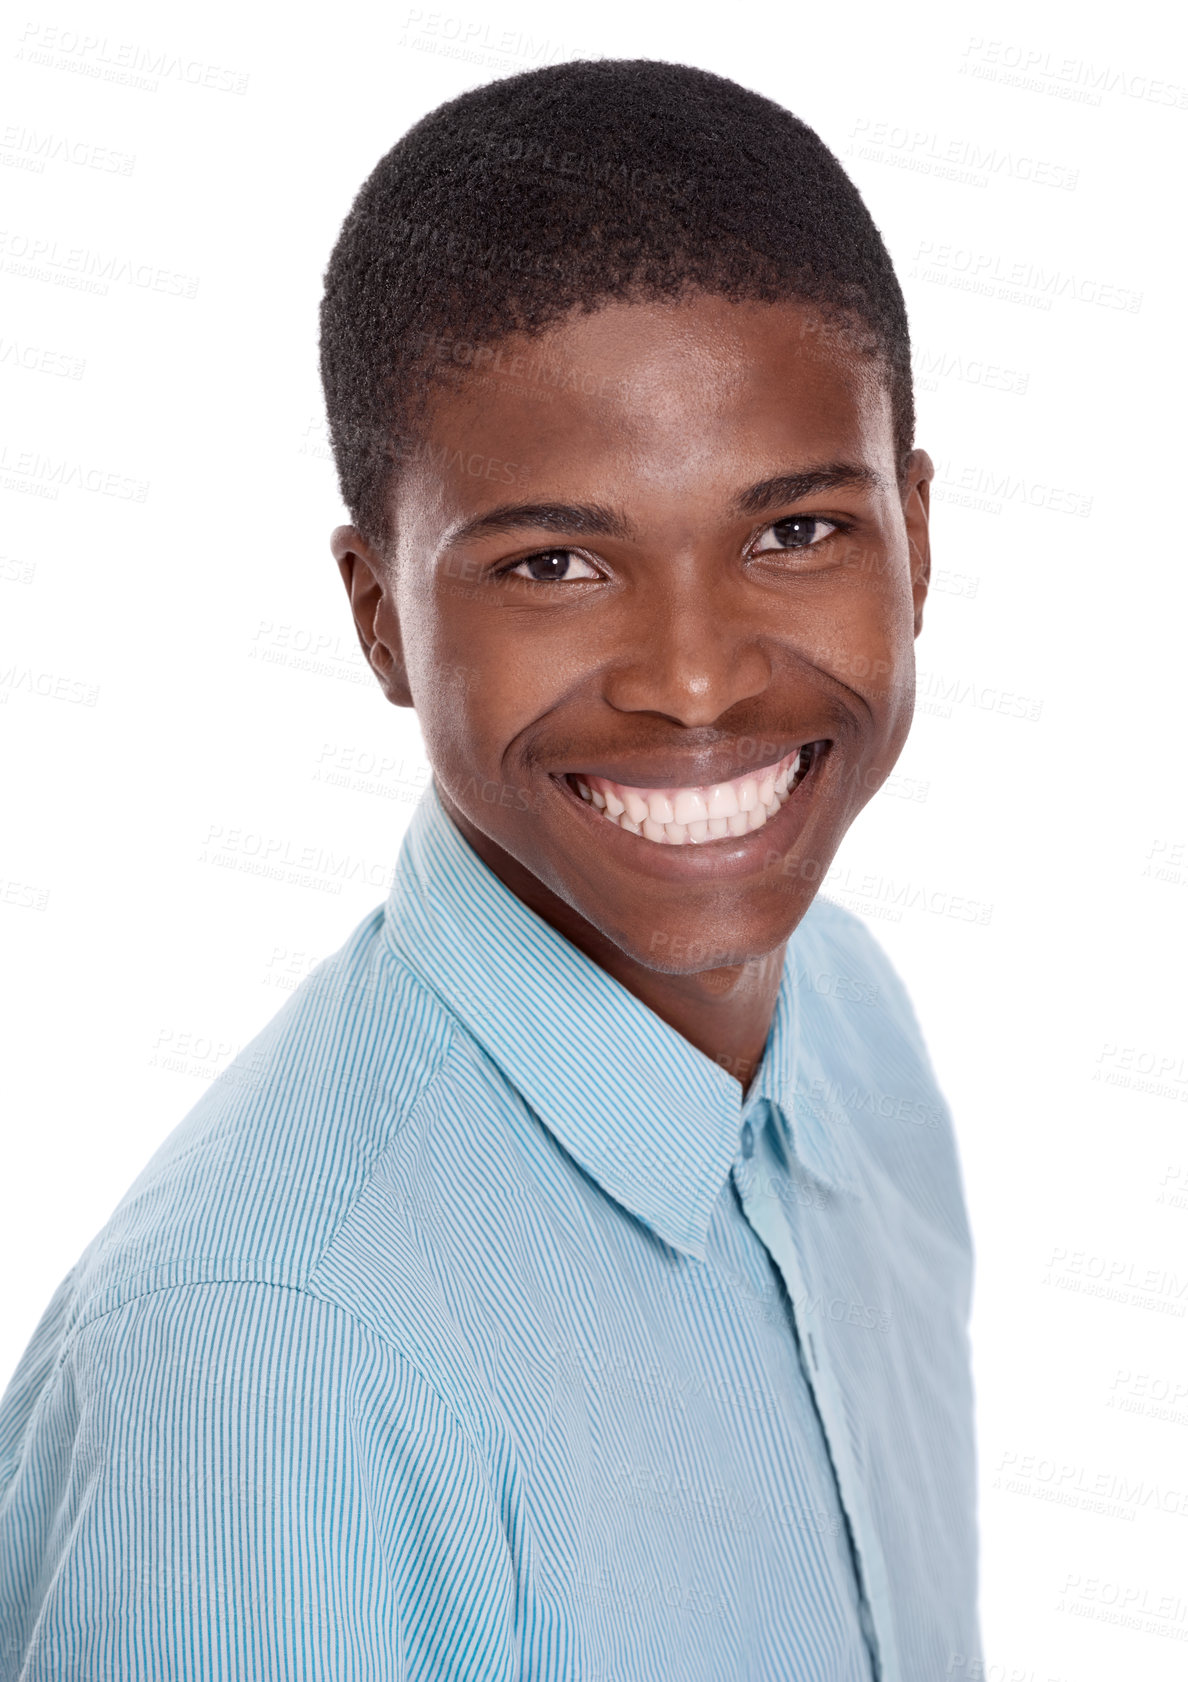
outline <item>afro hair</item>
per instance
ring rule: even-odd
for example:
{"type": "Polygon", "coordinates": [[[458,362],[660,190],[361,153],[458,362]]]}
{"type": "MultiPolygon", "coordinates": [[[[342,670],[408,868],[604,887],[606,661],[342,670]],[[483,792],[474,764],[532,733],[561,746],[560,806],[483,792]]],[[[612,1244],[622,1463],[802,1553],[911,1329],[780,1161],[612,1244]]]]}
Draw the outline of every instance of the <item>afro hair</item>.
{"type": "Polygon", "coordinates": [[[380,161],[357,195],[328,262],[320,317],[320,358],[329,427],[342,497],[355,525],[383,551],[391,541],[389,507],[399,461],[423,424],[432,390],[510,332],[535,337],[567,315],[618,299],[673,298],[697,289],[738,301],[804,301],[855,350],[878,358],[891,398],[897,463],[902,474],[913,443],[914,417],[908,326],[903,297],[883,240],[856,188],[816,133],[782,106],[728,79],[698,68],[663,61],[605,59],[559,63],[491,82],[441,105],[417,122],[380,161]]]}

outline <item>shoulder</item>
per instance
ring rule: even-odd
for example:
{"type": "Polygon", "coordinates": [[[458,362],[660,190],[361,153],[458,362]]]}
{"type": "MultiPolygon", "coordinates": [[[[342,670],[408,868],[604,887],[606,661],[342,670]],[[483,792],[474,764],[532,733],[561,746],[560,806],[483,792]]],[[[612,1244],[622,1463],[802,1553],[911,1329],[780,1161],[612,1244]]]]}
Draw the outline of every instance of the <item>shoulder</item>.
{"type": "Polygon", "coordinates": [[[380,937],[382,914],[378,909],[363,921],[341,949],[317,966],[278,1012],[240,1052],[160,1146],[83,1253],[72,1274],[66,1331],[147,1292],[179,1285],[236,1281],[304,1288],[392,1140],[413,1114],[446,1060],[454,1032],[451,1019],[431,993],[400,964],[380,937]]]}

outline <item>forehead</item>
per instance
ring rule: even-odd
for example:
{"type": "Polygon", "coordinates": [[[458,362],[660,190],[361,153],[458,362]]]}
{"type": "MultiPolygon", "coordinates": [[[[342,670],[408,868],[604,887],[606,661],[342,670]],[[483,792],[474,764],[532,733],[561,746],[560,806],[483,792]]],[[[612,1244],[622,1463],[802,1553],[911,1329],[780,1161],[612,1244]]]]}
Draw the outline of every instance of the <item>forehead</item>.
{"type": "Polygon", "coordinates": [[[473,357],[472,366],[432,399],[422,444],[396,490],[400,525],[414,513],[446,520],[506,500],[508,489],[573,493],[578,489],[617,502],[659,491],[708,497],[763,475],[841,459],[861,462],[894,480],[894,445],[891,401],[882,367],[853,330],[798,302],[753,303],[702,295],[677,301],[616,302],[570,316],[542,334],[509,336],[473,357]]]}

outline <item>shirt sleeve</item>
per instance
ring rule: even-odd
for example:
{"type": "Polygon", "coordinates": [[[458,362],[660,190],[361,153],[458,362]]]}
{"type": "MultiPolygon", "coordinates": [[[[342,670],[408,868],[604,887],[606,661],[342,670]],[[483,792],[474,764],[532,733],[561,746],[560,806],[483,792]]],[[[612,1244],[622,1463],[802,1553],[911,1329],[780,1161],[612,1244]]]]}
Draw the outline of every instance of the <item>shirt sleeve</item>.
{"type": "Polygon", "coordinates": [[[471,1434],[411,1363],[353,1316],[302,1291],[267,1284],[214,1282],[157,1289],[102,1315],[68,1338],[56,1369],[36,1390],[14,1384],[0,1409],[0,1677],[27,1682],[322,1682],[479,1682],[514,1678],[514,1569],[497,1493],[471,1434]]]}

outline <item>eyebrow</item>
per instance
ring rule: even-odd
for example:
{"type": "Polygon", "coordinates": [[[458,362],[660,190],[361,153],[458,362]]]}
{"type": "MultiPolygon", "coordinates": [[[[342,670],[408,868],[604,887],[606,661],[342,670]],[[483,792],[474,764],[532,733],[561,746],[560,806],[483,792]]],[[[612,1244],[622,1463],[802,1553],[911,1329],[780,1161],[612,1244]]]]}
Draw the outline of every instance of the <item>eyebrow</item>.
{"type": "MultiPolygon", "coordinates": [[[[526,528],[542,529],[562,534],[600,535],[631,541],[638,534],[626,515],[600,504],[532,503],[503,503],[462,523],[448,536],[447,547],[457,546],[477,537],[526,528]]],[[[886,488],[886,479],[876,471],[858,463],[836,462],[801,471],[773,476],[751,486],[733,499],[733,511],[740,515],[759,515],[777,506],[796,502],[832,489],[857,488],[878,491],[886,488]]]]}
{"type": "Polygon", "coordinates": [[[880,491],[887,489],[887,482],[882,474],[862,464],[842,462],[836,462],[797,472],[771,477],[750,487],[735,499],[734,508],[741,515],[759,515],[778,505],[799,501],[832,489],[853,488],[880,491]]]}
{"type": "Polygon", "coordinates": [[[538,528],[565,534],[599,535],[630,539],[636,535],[633,527],[624,515],[598,504],[518,503],[500,505],[463,523],[450,534],[446,544],[453,546],[480,536],[528,527],[538,528]]]}

